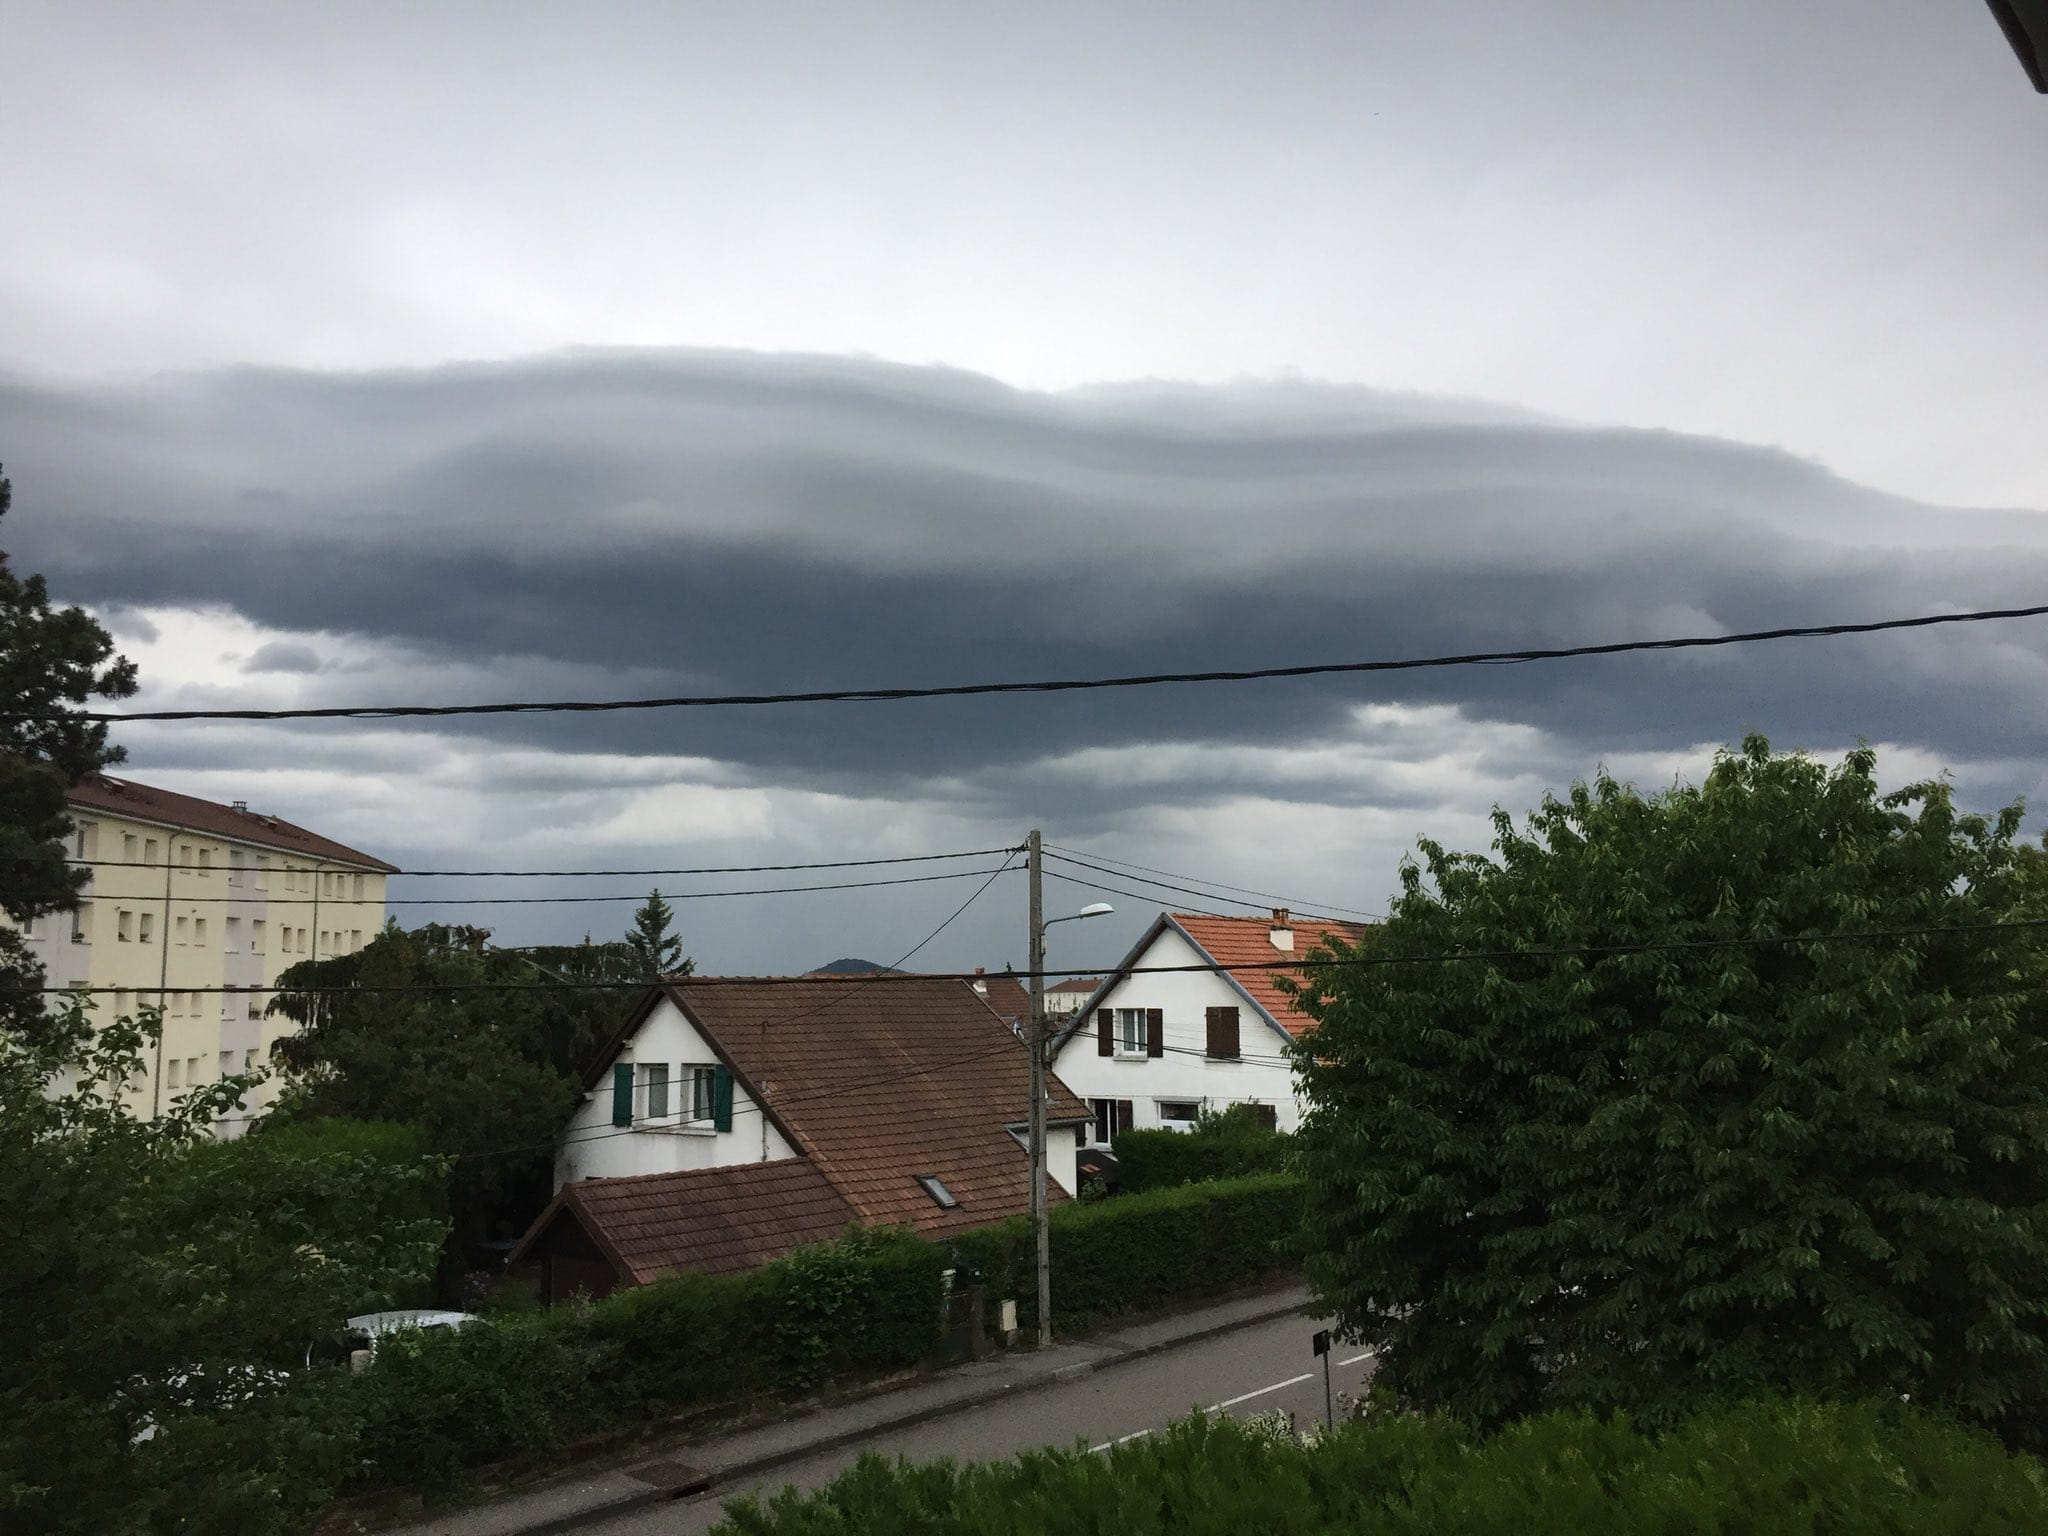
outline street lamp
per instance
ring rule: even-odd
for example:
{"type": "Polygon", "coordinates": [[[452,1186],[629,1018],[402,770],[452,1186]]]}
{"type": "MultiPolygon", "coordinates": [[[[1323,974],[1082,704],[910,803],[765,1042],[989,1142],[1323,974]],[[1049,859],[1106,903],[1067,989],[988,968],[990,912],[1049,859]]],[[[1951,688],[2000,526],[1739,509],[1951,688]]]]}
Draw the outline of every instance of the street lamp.
{"type": "Polygon", "coordinates": [[[1030,1048],[1030,1097],[1031,1210],[1036,1256],[1037,1342],[1041,1348],[1051,1344],[1045,1076],[1047,1064],[1044,997],[1045,931],[1056,923],[1108,915],[1115,909],[1106,902],[1091,903],[1075,913],[1049,920],[1043,919],[1041,833],[1034,828],[1027,840],[1029,891],[1031,1011],[1030,1048]]]}

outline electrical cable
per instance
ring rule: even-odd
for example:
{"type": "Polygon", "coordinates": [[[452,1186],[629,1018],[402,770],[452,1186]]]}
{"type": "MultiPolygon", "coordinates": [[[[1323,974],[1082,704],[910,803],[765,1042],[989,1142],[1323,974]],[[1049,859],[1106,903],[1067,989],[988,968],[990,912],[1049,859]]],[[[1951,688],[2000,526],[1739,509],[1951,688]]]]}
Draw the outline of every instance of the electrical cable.
{"type": "MultiPolygon", "coordinates": [[[[418,878],[655,877],[781,872],[864,867],[934,861],[1014,853],[1019,849],[1015,845],[954,852],[801,863],[667,868],[565,869],[422,869],[358,870],[354,865],[342,871],[334,863],[302,866],[270,865],[244,868],[241,873],[287,874],[372,873],[418,878]]],[[[167,868],[164,861],[120,861],[70,858],[66,861],[80,868],[167,868]]],[[[232,866],[178,866],[186,876],[207,877],[219,872],[238,873],[232,866]]]]}
{"type": "MultiPolygon", "coordinates": [[[[1166,891],[1229,905],[1263,910],[1260,903],[1137,875],[1127,875],[1120,871],[1082,859],[1046,851],[1045,857],[1056,862],[1090,870],[1102,874],[1128,879],[1166,891]]],[[[1296,917],[1333,922],[1347,921],[1322,912],[1301,908],[1293,910],[1296,917]]]]}
{"type": "Polygon", "coordinates": [[[750,694],[692,695],[614,700],[566,700],[447,705],[372,705],[261,709],[173,709],[128,711],[0,710],[0,722],[61,720],[105,723],[351,719],[374,720],[549,713],[578,713],[846,702],[874,702],[1010,694],[1030,694],[1394,672],[1573,659],[1648,652],[1719,648],[1771,641],[1879,633],[2048,615],[2048,604],[1864,622],[1792,626],[1743,632],[1541,648],[1526,648],[1408,658],[1302,664],[1276,667],[911,687],[881,687],[750,694]]]}
{"type": "Polygon", "coordinates": [[[1231,885],[1201,877],[1134,863],[1099,853],[1047,843],[1042,845],[1046,852],[1066,855],[1077,861],[1091,859],[1126,870],[1150,874],[1279,903],[1292,910],[1333,914],[1375,922],[1384,921],[1384,914],[1231,885]]]}
{"type": "MultiPolygon", "coordinates": [[[[646,892],[602,894],[565,894],[545,896],[447,896],[399,898],[296,895],[260,898],[265,907],[426,906],[530,905],[646,902],[646,892]]],[[[976,869],[915,876],[791,886],[691,892],[663,892],[664,901],[691,900],[863,889],[963,879],[1004,872],[1008,866],[996,870],[976,869]]],[[[229,904],[255,904],[259,898],[247,896],[177,896],[168,897],[168,905],[229,904]]],[[[167,899],[152,892],[125,897],[92,895],[85,898],[97,902],[135,901],[138,911],[162,906],[167,899]]]]}

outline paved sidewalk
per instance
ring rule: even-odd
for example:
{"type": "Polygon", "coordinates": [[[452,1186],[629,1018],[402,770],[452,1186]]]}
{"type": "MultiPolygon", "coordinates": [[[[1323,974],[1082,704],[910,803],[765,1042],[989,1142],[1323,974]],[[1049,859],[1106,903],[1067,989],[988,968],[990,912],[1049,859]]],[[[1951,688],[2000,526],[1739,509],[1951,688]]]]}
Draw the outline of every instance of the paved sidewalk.
{"type": "Polygon", "coordinates": [[[1041,1351],[1022,1351],[954,1368],[854,1401],[719,1437],[636,1448],[631,1459],[603,1469],[586,1468],[497,1501],[393,1530],[393,1536],[550,1536],[688,1493],[721,1486],[815,1454],[857,1444],[871,1436],[976,1407],[1301,1310],[1307,1297],[1298,1286],[1204,1307],[1041,1351]]]}

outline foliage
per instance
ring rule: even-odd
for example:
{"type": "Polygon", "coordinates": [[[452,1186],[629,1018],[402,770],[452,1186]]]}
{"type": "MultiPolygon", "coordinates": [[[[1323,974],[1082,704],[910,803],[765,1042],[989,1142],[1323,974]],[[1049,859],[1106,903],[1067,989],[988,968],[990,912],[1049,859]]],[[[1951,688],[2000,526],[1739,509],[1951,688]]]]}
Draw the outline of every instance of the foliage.
{"type": "Polygon", "coordinates": [[[1311,1536],[1368,1531],[1393,1536],[1633,1536],[1639,1532],[1891,1532],[1903,1536],[2005,1536],[2048,1528],[2048,1476],[2032,1458],[2010,1456],[1993,1439],[1895,1404],[1824,1405],[1765,1400],[1699,1414],[1660,1439],[1618,1416],[1604,1422],[1583,1413],[1547,1413],[1482,1438],[1451,1418],[1415,1417],[1347,1424],[1309,1444],[1228,1418],[1190,1417],[1159,1433],[1094,1454],[1080,1448],[1028,1452],[1012,1460],[974,1464],[893,1462],[869,1453],[822,1490],[787,1488],[765,1501],[750,1495],[729,1502],[717,1536],[838,1536],[847,1531],[917,1531],[927,1536],[1047,1536],[1056,1533],[1311,1536]]]}
{"type": "Polygon", "coordinates": [[[563,1447],[575,1438],[652,1417],[802,1396],[830,1380],[905,1371],[929,1359],[938,1343],[943,1251],[905,1232],[854,1230],[838,1241],[802,1247],[759,1269],[738,1275],[679,1275],[601,1299],[407,1337],[395,1352],[389,1343],[354,1383],[365,1414],[361,1456],[368,1478],[381,1484],[438,1487],[466,1466],[563,1447]]]}
{"type": "MultiPolygon", "coordinates": [[[[934,1243],[904,1231],[855,1229],[834,1242],[804,1246],[755,1271],[726,1275],[680,1274],[602,1298],[408,1337],[397,1354],[388,1343],[353,1385],[364,1423],[359,1460],[365,1482],[445,1490],[463,1467],[565,1447],[575,1439],[661,1417],[797,1399],[833,1381],[868,1379],[917,1368],[940,1348],[941,1273],[956,1262],[981,1265],[991,1302],[1015,1296],[1030,1320],[1029,1228],[1020,1219],[934,1243]]],[[[1217,1289],[1271,1273],[1281,1241],[1299,1222],[1299,1185],[1267,1175],[1053,1210],[1055,1292],[1063,1327],[1217,1289]]]]}
{"type": "MultiPolygon", "coordinates": [[[[1301,1185],[1289,1175],[1265,1174],[1165,1189],[1098,1202],[1063,1202],[1048,1214],[1056,1326],[1067,1329],[1188,1298],[1227,1290],[1266,1277],[1289,1262],[1301,1223],[1301,1185]]],[[[980,1270],[991,1304],[1006,1298],[1018,1300],[1020,1325],[1029,1332],[1036,1320],[1033,1246],[1028,1218],[1018,1217],[948,1239],[959,1260],[980,1270]]]]}
{"type": "Polygon", "coordinates": [[[10,1235],[0,1300],[10,1326],[10,1347],[0,1351],[0,1525],[13,1534],[174,1529],[262,1532],[294,1528],[346,1472],[354,1435],[345,1406],[324,1379],[287,1373],[311,1339],[343,1317],[416,1284],[440,1239],[437,1223],[419,1213],[433,1174],[392,1132],[343,1139],[315,1130],[218,1146],[210,1125],[246,1092],[252,1080],[233,1076],[183,1095],[156,1121],[136,1119],[125,1098],[162,1026],[154,1011],[94,1028],[76,998],[37,1033],[0,1032],[0,1227],[10,1235]]]}
{"type": "Polygon", "coordinates": [[[1119,1132],[1114,1143],[1122,1192],[1136,1193],[1210,1179],[1285,1170],[1290,1138],[1258,1121],[1254,1105],[1234,1105],[1218,1113],[1204,1110],[1191,1131],[1152,1129],[1119,1132]]]}
{"type": "Polygon", "coordinates": [[[635,911],[633,926],[623,941],[631,951],[639,978],[654,982],[667,975],[690,974],[694,964],[683,956],[681,938],[672,932],[673,911],[657,888],[651,891],[648,901],[635,911]]]}
{"type": "Polygon", "coordinates": [[[489,949],[485,930],[429,925],[408,934],[392,922],[360,951],[294,965],[281,975],[275,1008],[302,1026],[274,1047],[286,1082],[274,1118],[324,1117],[397,1121],[419,1128],[429,1150],[446,1161],[452,1246],[442,1273],[442,1294],[453,1300],[463,1260],[496,1230],[517,1230],[545,1202],[555,1138],[574,1107],[581,1086],[556,1044],[565,1029],[588,1035],[615,1018],[621,1002],[612,991],[563,989],[382,991],[378,988],[460,986],[495,980],[531,982],[534,974],[522,957],[489,949]]]}
{"type": "MultiPolygon", "coordinates": [[[[50,719],[0,719],[0,909],[15,925],[74,908],[86,873],[67,864],[62,843],[69,829],[65,792],[89,774],[123,760],[122,749],[109,745],[107,725],[79,718],[88,702],[129,697],[137,688],[135,665],[114,655],[112,637],[80,607],[53,607],[42,575],[17,576],[0,549],[0,696],[11,710],[50,714],[50,719]]],[[[0,1028],[38,1026],[44,1014],[44,971],[15,930],[0,926],[0,1028]]],[[[11,506],[11,483],[0,474],[0,519],[11,506]]]]}
{"type": "Polygon", "coordinates": [[[1299,1060],[1309,1112],[1295,1142],[1311,1190],[1306,1232],[1312,1286],[1346,1331],[1380,1350],[1382,1380],[1404,1400],[1489,1422],[1548,1406],[1620,1407],[1659,1425],[1703,1400],[1778,1389],[1824,1397],[1902,1393],[2039,1445],[2048,1403],[2048,1073],[2041,930],[1918,932],[1869,942],[1749,943],[1760,936],[1961,928],[2043,915],[2043,883],[2011,844],[2020,815],[1961,816],[1940,782],[1881,795],[1867,749],[1832,770],[1754,738],[1718,760],[1704,783],[1645,798],[1604,776],[1544,802],[1522,832],[1497,811],[1495,857],[1451,853],[1427,841],[1375,943],[1383,956],[1619,945],[1611,954],[1319,968],[1302,1001],[1318,1019],[1299,1060]]]}

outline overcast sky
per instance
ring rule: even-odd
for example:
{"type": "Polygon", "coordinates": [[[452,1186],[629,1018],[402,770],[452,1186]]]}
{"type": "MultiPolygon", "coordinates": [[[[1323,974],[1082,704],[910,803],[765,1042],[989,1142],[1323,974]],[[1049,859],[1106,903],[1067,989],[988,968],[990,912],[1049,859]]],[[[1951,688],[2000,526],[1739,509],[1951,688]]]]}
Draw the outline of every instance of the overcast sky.
{"type": "MultiPolygon", "coordinates": [[[[315,702],[862,684],[1262,663],[1871,617],[2042,600],[2048,504],[2048,116],[1979,0],[1831,3],[1238,6],[16,6],[0,98],[0,451],[18,491],[7,549],[110,617],[160,700],[315,702]]],[[[424,728],[131,730],[136,777],[258,802],[406,863],[743,863],[990,845],[1037,821],[1063,842],[1269,891],[1375,910],[1417,834],[1481,845],[1494,801],[1516,809],[1601,762],[1664,783],[1752,725],[1819,751],[1873,738],[1898,777],[1947,767],[1979,802],[2040,790],[2043,640],[2016,627],[1723,656],[1332,686],[424,728]]],[[[787,969],[850,952],[893,959],[972,886],[691,906],[685,927],[708,970],[787,969]]],[[[1022,963],[1021,891],[984,901],[922,959],[1022,963]]],[[[618,907],[499,910],[507,937],[616,929],[618,907]]],[[[1059,930],[1075,964],[1110,953],[1151,907],[1123,899],[1100,941],[1059,930]]]]}

